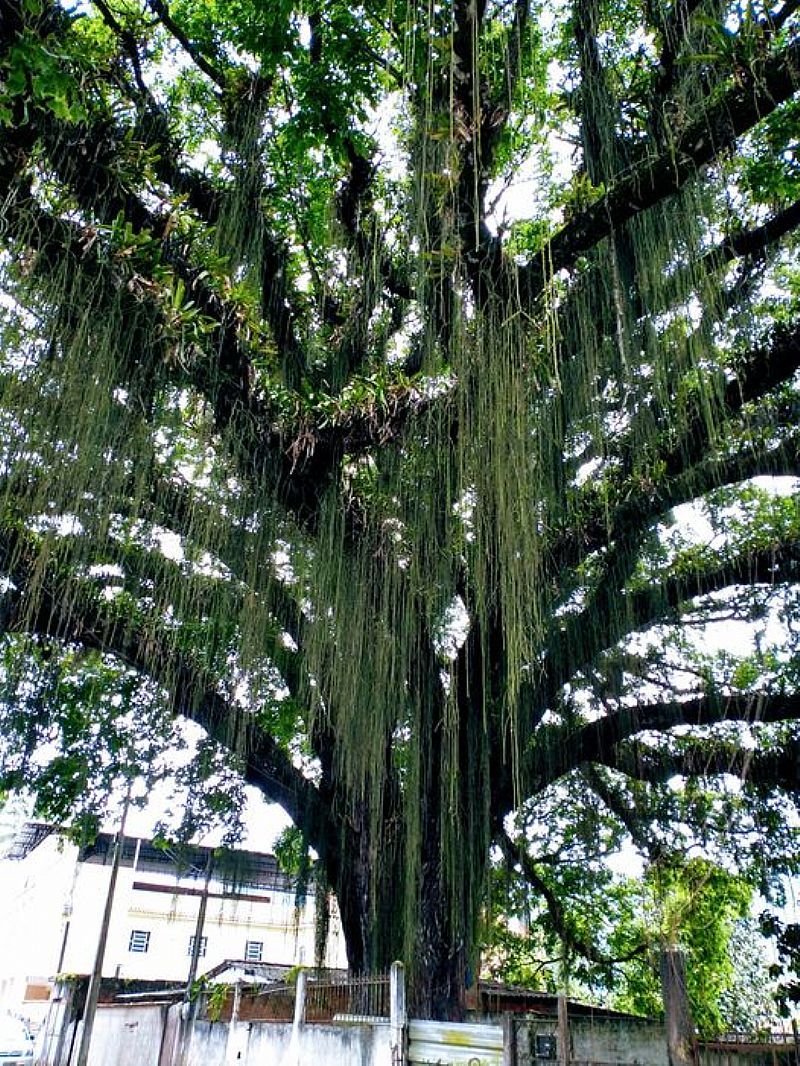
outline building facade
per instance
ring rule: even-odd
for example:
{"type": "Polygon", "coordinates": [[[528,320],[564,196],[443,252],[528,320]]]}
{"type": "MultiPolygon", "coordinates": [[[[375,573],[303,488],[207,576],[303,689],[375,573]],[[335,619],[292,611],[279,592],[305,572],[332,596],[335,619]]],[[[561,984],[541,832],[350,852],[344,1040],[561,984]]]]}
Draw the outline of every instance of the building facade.
{"type": "MultiPolygon", "coordinates": [[[[314,960],[315,908],[313,895],[298,907],[294,883],[281,872],[273,855],[254,852],[224,852],[206,847],[160,848],[147,839],[127,837],[123,845],[103,965],[103,976],[121,980],[187,982],[195,939],[199,937],[198,976],[228,959],[294,965],[314,960]],[[204,903],[205,915],[200,928],[197,921],[204,903]]],[[[89,974],[93,968],[112,871],[114,836],[103,832],[90,846],[79,848],[46,825],[27,822],[1,867],[6,903],[0,929],[0,1008],[24,1015],[35,1024],[44,1017],[53,977],[57,974],[89,974]]],[[[324,963],[332,967],[346,966],[342,936],[334,913],[324,963]]]]}

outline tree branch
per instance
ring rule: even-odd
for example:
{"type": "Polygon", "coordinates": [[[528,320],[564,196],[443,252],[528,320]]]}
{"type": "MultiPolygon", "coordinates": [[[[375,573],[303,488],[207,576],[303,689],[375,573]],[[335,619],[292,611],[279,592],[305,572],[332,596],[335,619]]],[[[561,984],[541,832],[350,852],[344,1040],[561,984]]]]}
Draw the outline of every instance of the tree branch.
{"type": "Polygon", "coordinates": [[[800,83],[800,42],[795,42],[769,58],[757,72],[748,71],[697,121],[685,129],[671,149],[656,160],[647,159],[634,166],[629,175],[618,180],[604,196],[562,228],[542,249],[540,255],[518,270],[517,283],[524,307],[533,304],[551,275],[574,266],[579,257],[640,213],[674,194],[702,167],[712,162],[733,146],[736,140],[795,94],[800,83]]]}
{"type": "Polygon", "coordinates": [[[533,794],[541,792],[560,778],[584,765],[595,763],[621,769],[615,761],[619,745],[643,732],[666,733],[678,727],[701,727],[731,721],[744,723],[794,721],[800,719],[800,693],[756,694],[741,695],[708,695],[678,702],[643,704],[633,707],[621,707],[613,713],[577,728],[555,726],[543,731],[531,755],[528,769],[533,794]]]}
{"type": "Polygon", "coordinates": [[[658,63],[658,73],[652,89],[652,96],[657,105],[671,91],[676,77],[678,56],[688,34],[692,16],[704,0],[674,0],[671,10],[663,20],[658,20],[657,28],[661,31],[663,44],[658,63]]]}
{"type": "Polygon", "coordinates": [[[225,91],[227,86],[227,81],[223,72],[216,68],[189,39],[173,19],[164,0],[147,0],[148,4],[167,30],[180,44],[198,68],[217,85],[220,90],[225,91]]]}
{"type": "Polygon", "coordinates": [[[800,0],[786,0],[782,8],[769,19],[769,24],[774,32],[780,32],[786,24],[789,19],[800,9],[800,0]]]}
{"type": "Polygon", "coordinates": [[[767,585],[800,581],[800,540],[746,553],[736,558],[719,558],[718,565],[671,575],[639,591],[626,591],[625,586],[638,557],[638,539],[632,537],[629,541],[614,547],[606,573],[581,614],[570,616],[562,626],[553,629],[547,643],[547,669],[546,687],[539,697],[549,705],[562,686],[578,671],[586,667],[603,651],[612,647],[626,635],[664,620],[688,600],[716,592],[736,584],[767,585]]]}
{"type": "MultiPolygon", "coordinates": [[[[755,401],[776,387],[791,379],[800,365],[800,322],[776,327],[768,341],[750,351],[745,360],[736,368],[736,376],[728,380],[719,406],[721,417],[729,419],[738,414],[746,404],[755,401]]],[[[702,415],[699,402],[696,409],[686,421],[686,426],[678,443],[662,455],[662,460],[668,477],[674,477],[684,473],[688,467],[701,459],[712,443],[708,422],[702,415]]]]}
{"type": "Polygon", "coordinates": [[[584,957],[590,961],[606,967],[631,959],[642,953],[644,946],[639,947],[619,958],[615,958],[607,955],[575,931],[569,923],[564,905],[548,884],[538,873],[534,864],[524,850],[514,842],[505,830],[501,830],[497,837],[497,842],[508,864],[519,868],[524,878],[544,900],[553,926],[566,949],[584,957]]]}
{"type": "Polygon", "coordinates": [[[687,740],[683,741],[679,749],[674,751],[655,749],[632,740],[605,758],[606,763],[632,779],[653,784],[663,784],[676,775],[703,779],[729,775],[738,777],[746,787],[761,793],[779,790],[795,795],[800,794],[800,739],[792,737],[783,743],[779,749],[759,750],[732,742],[720,743],[710,749],[707,743],[694,744],[687,740]]]}
{"type": "Polygon", "coordinates": [[[0,563],[4,572],[12,577],[16,590],[9,604],[4,597],[3,620],[6,632],[24,632],[112,654],[129,666],[149,676],[169,693],[173,712],[197,723],[214,739],[243,760],[245,780],[259,788],[268,799],[280,804],[296,824],[306,827],[314,847],[324,850],[332,838],[329,814],[311,781],[300,772],[277,742],[260,728],[255,715],[224,698],[213,680],[177,646],[170,634],[143,625],[129,616],[121,617],[111,604],[97,602],[85,584],[55,569],[45,576],[37,572],[35,597],[30,602],[26,592],[29,576],[40,565],[6,528],[0,544],[0,563]]]}
{"type": "Polygon", "coordinates": [[[530,0],[515,0],[513,21],[508,31],[507,57],[504,66],[504,77],[501,90],[482,105],[479,136],[480,160],[481,171],[487,177],[492,173],[497,145],[509,121],[522,71],[522,56],[530,19],[530,0]]]}
{"type": "Polygon", "coordinates": [[[767,251],[781,239],[800,227],[800,201],[795,201],[759,226],[734,232],[702,255],[698,260],[679,270],[670,279],[664,305],[664,309],[686,299],[697,287],[697,279],[705,274],[719,271],[733,261],[740,258],[756,261],[764,258],[767,251]]]}
{"type": "MultiPolygon", "coordinates": [[[[717,403],[720,428],[717,441],[713,440],[700,398],[686,416],[679,440],[669,439],[654,452],[648,466],[653,473],[648,488],[645,471],[638,471],[638,481],[632,482],[634,460],[641,461],[641,454],[628,444],[618,452],[619,470],[615,496],[621,503],[609,505],[608,491],[597,494],[593,482],[586,483],[587,498],[582,505],[582,521],[565,530],[551,548],[560,569],[573,567],[614,541],[622,532],[629,540],[635,531],[643,532],[651,522],[681,503],[687,502],[715,487],[762,473],[794,473],[798,442],[790,440],[772,447],[769,440],[747,446],[730,455],[725,449],[723,428],[740,416],[744,407],[768,395],[772,390],[791,381],[800,367],[800,322],[778,327],[762,345],[751,350],[736,368],[736,375],[726,381],[723,395],[717,403]],[[714,454],[715,442],[721,453],[714,454]]],[[[669,413],[655,400],[636,415],[667,427],[670,423],[669,413]]]]}
{"type": "MultiPolygon", "coordinates": [[[[234,455],[243,473],[265,486],[273,485],[279,501],[304,524],[313,526],[317,519],[319,501],[345,453],[354,455],[399,439],[411,418],[438,400],[404,383],[387,390],[380,405],[367,402],[363,409],[347,410],[319,425],[303,414],[288,415],[252,391],[252,353],[248,342],[240,340],[240,317],[236,307],[227,303],[208,283],[203,272],[184,261],[179,250],[164,246],[164,256],[202,313],[216,324],[207,346],[207,358],[173,370],[204,396],[212,408],[217,429],[227,432],[236,445],[234,455]]],[[[126,278],[117,279],[109,262],[100,256],[99,242],[89,239],[91,228],[45,213],[16,173],[25,160],[23,141],[26,130],[18,129],[0,144],[0,182],[5,176],[10,193],[4,204],[4,224],[38,254],[38,268],[62,269],[65,257],[73,260],[75,268],[88,276],[106,274],[110,285],[124,291],[126,278]]],[[[127,207],[142,228],[160,234],[168,221],[152,214],[137,200],[127,199],[127,207]]],[[[120,205],[109,191],[108,210],[120,205]]]]}
{"type": "Polygon", "coordinates": [[[630,837],[634,845],[645,854],[650,862],[658,862],[661,852],[661,847],[657,839],[651,838],[648,819],[641,817],[641,813],[636,803],[631,806],[631,797],[619,795],[613,788],[602,766],[588,763],[581,766],[581,775],[612,815],[618,820],[630,837]]]}
{"type": "Polygon", "coordinates": [[[130,60],[136,86],[141,98],[149,103],[154,103],[151,94],[143,79],[141,64],[136,41],[132,33],[123,27],[118,21],[104,0],[94,0],[95,5],[101,13],[103,19],[114,34],[118,37],[123,48],[130,60]]]}

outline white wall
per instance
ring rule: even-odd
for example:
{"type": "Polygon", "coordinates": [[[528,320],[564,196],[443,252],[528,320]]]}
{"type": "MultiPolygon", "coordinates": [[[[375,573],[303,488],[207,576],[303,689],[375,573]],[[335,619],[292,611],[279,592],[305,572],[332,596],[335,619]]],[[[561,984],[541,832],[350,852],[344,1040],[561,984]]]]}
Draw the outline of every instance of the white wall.
{"type": "MultiPolygon", "coordinates": [[[[259,1022],[237,1024],[231,1033],[229,1024],[196,1021],[193,1029],[185,1066],[313,1066],[392,1066],[389,1025],[303,1025],[296,1029],[290,1024],[259,1022]]],[[[126,1007],[101,1005],[98,1009],[93,1030],[88,1066],[156,1066],[171,1061],[169,1032],[173,1032],[180,1005],[172,1006],[168,1022],[165,1006],[126,1007]]],[[[80,1041],[80,1024],[74,1039],[64,1041],[64,1062],[71,1043],[74,1063],[80,1041]]],[[[55,1061],[53,1047],[43,1060],[49,1065],[55,1061]]]]}
{"type": "MultiPolygon", "coordinates": [[[[146,1008],[105,1005],[98,1009],[93,1026],[88,1066],[158,1066],[166,1018],[167,1008],[156,1006],[146,1008]]],[[[80,1027],[73,1047],[78,1048],[80,1041],[80,1027]]]]}
{"type": "Polygon", "coordinates": [[[54,834],[45,840],[23,861],[3,860],[0,864],[0,881],[2,885],[0,932],[0,1009],[20,1013],[37,1023],[43,1016],[46,1004],[23,1005],[25,989],[29,981],[44,981],[55,973],[59,962],[65,919],[64,912],[68,902],[73,881],[77,848],[64,844],[54,834]]]}
{"type": "MultiPolygon", "coordinates": [[[[229,1036],[229,1024],[197,1021],[193,1030],[187,1066],[206,1066],[227,1063],[238,1066],[310,1066],[317,1063],[326,1066],[392,1066],[389,1025],[304,1025],[295,1030],[291,1024],[264,1022],[238,1023],[229,1036]]],[[[108,1066],[93,1060],[89,1066],[108,1066]]]]}

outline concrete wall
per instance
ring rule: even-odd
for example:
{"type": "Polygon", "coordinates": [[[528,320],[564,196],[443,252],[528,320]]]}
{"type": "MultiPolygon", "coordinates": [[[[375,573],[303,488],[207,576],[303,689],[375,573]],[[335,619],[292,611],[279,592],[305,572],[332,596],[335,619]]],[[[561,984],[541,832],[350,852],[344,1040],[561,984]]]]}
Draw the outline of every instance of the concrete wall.
{"type": "Polygon", "coordinates": [[[98,1009],[93,1029],[88,1066],[157,1066],[167,1017],[167,1008],[163,1006],[127,1006],[109,1005],[98,1009]]]}
{"type": "MultiPolygon", "coordinates": [[[[198,1020],[194,1023],[185,1066],[393,1066],[390,1024],[382,1022],[293,1025],[281,1022],[240,1021],[234,1024],[198,1020]]],[[[562,1061],[556,1019],[506,1016],[502,1026],[489,1024],[461,1025],[413,1021],[409,1023],[410,1063],[465,1064],[487,1066],[557,1066],[562,1061]]],[[[178,1044],[181,1005],[138,1004],[99,1006],[88,1066],[172,1066],[178,1044]]],[[[668,1066],[663,1026],[651,1022],[622,1019],[571,1018],[570,1022],[571,1066],[668,1066]]],[[[773,1052],[767,1047],[716,1052],[701,1048],[700,1066],[787,1066],[795,1061],[793,1048],[773,1052]]],[[[79,1035],[70,1024],[60,1041],[58,1026],[54,1026],[49,1052],[38,1059],[38,1066],[70,1066],[78,1047],[79,1035]]]]}
{"type": "MultiPolygon", "coordinates": [[[[601,1019],[569,1018],[572,1066],[604,1066],[609,1063],[615,1066],[668,1066],[664,1027],[654,1022],[617,1019],[601,1019]]],[[[560,1055],[556,1018],[543,1018],[539,1020],[514,1020],[517,1049],[517,1060],[520,1065],[531,1063],[543,1065],[550,1060],[537,1056],[537,1036],[544,1038],[555,1038],[556,1056],[560,1055]]]]}
{"type": "Polygon", "coordinates": [[[281,1023],[238,1023],[228,1038],[229,1026],[223,1023],[198,1022],[193,1033],[187,1066],[207,1066],[211,1063],[235,1066],[307,1066],[391,1066],[391,1054],[388,1025],[304,1025],[295,1030],[292,1025],[281,1023]]]}
{"type": "MultiPolygon", "coordinates": [[[[629,1019],[578,1018],[570,1017],[569,1024],[571,1051],[570,1066],[668,1066],[665,1027],[654,1021],[629,1019]]],[[[556,1066],[561,1062],[556,1018],[531,1019],[511,1016],[511,1022],[516,1041],[516,1066],[556,1066]],[[536,1035],[555,1041],[555,1059],[537,1056],[536,1035]]],[[[698,1048],[699,1066],[795,1066],[794,1045],[732,1044],[728,1046],[706,1045],[701,1041],[698,1048]]]]}
{"type": "MultiPolygon", "coordinates": [[[[291,1024],[247,1022],[237,1023],[232,1028],[226,1023],[197,1021],[193,1028],[185,1066],[206,1066],[210,1064],[238,1066],[305,1066],[318,1063],[327,1066],[392,1066],[388,1025],[304,1025],[295,1029],[291,1024]]],[[[162,1007],[126,1007],[101,1007],[98,1011],[88,1066],[158,1066],[168,1018],[162,1007]]],[[[173,1015],[181,1008],[172,1007],[173,1015]]]]}
{"type": "MultiPolygon", "coordinates": [[[[329,1025],[306,1024],[295,1028],[291,1024],[263,1022],[240,1022],[231,1027],[227,1022],[195,1021],[184,1066],[365,1066],[392,1066],[389,1024],[329,1025]]],[[[134,1006],[99,1005],[95,1020],[88,1066],[171,1066],[177,1046],[181,1006],[148,1005],[138,1004],[134,1006]]],[[[57,1054],[58,1040],[51,1040],[49,1049],[43,1048],[36,1066],[67,1066],[75,1061],[80,1040],[79,1023],[74,1034],[71,1025],[60,1043],[61,1055],[57,1054]]]]}
{"type": "Polygon", "coordinates": [[[580,1019],[570,1020],[570,1027],[575,1065],[585,1062],[599,1063],[609,1062],[634,1066],[668,1066],[668,1059],[664,1027],[650,1022],[615,1021],[592,1022],[580,1019]]]}
{"type": "Polygon", "coordinates": [[[796,1066],[798,1061],[793,1043],[760,1045],[756,1044],[741,1044],[737,1046],[720,1047],[715,1045],[705,1046],[701,1044],[699,1053],[701,1066],[796,1066]]]}

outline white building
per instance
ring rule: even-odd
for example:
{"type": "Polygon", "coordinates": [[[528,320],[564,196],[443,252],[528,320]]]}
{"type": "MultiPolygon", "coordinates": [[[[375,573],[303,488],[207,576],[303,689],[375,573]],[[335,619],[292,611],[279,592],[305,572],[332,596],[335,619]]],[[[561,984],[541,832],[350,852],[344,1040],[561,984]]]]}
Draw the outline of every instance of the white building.
{"type": "MultiPolygon", "coordinates": [[[[206,914],[201,933],[198,976],[227,959],[295,965],[314,961],[314,897],[298,911],[293,883],[281,873],[273,856],[255,852],[220,852],[212,848],[192,846],[173,851],[163,850],[145,838],[125,838],[103,965],[103,976],[125,980],[165,980],[178,984],[187,981],[201,901],[207,895],[206,914]]],[[[24,1015],[36,1023],[44,1018],[52,978],[57,974],[89,974],[93,967],[112,867],[114,836],[103,832],[89,847],[79,848],[44,824],[27,823],[0,869],[7,901],[0,923],[0,1008],[24,1015]]],[[[343,941],[335,915],[328,940],[325,966],[346,967],[343,941]]]]}

